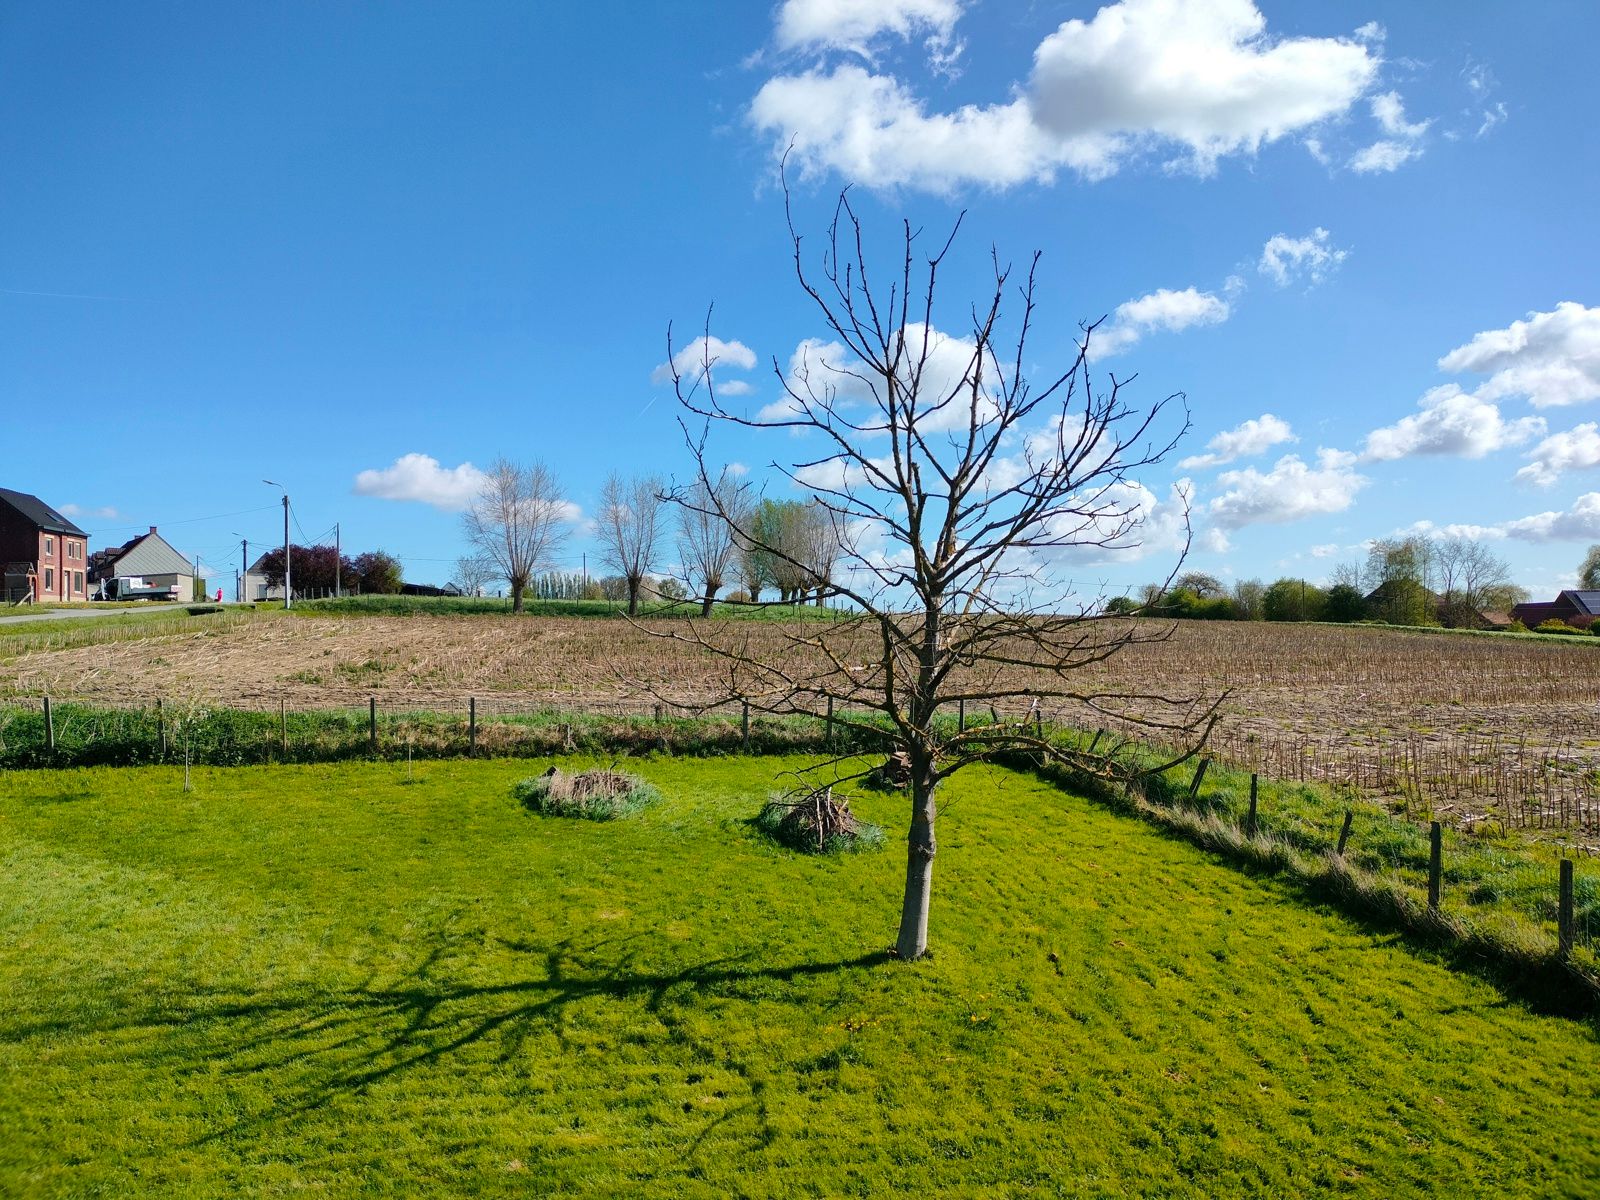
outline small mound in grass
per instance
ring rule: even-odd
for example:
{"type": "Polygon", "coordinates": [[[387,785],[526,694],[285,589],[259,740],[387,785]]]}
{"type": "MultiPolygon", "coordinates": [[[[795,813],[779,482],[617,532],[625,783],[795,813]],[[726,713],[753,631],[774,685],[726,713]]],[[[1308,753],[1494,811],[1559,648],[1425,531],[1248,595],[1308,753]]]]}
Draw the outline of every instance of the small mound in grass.
{"type": "Polygon", "coordinates": [[[546,815],[573,817],[591,820],[610,820],[629,815],[658,801],[661,795],[654,786],[628,773],[607,769],[597,769],[573,774],[553,767],[543,775],[522,780],[513,789],[515,796],[531,811],[546,815]]]}
{"type": "Polygon", "coordinates": [[[882,828],[862,820],[851,813],[847,799],[835,795],[832,785],[810,790],[801,790],[769,801],[754,820],[757,828],[781,844],[797,851],[817,854],[861,850],[881,846],[885,840],[882,828]]]}

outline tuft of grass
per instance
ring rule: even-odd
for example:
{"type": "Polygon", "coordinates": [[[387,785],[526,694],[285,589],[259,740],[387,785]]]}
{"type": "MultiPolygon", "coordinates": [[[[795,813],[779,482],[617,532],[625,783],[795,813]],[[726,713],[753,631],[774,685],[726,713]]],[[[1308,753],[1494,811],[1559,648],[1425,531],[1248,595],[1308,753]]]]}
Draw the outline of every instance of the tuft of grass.
{"type": "Polygon", "coordinates": [[[887,840],[882,826],[855,817],[850,829],[843,829],[830,833],[819,842],[812,829],[793,819],[794,807],[792,798],[773,796],[751,821],[755,828],[778,844],[800,853],[829,855],[881,849],[887,840]]]}
{"type": "Polygon", "coordinates": [[[574,774],[552,768],[545,774],[520,780],[513,789],[513,794],[530,811],[544,815],[607,821],[632,815],[659,801],[662,795],[654,786],[634,775],[610,769],[584,771],[574,774]]]}

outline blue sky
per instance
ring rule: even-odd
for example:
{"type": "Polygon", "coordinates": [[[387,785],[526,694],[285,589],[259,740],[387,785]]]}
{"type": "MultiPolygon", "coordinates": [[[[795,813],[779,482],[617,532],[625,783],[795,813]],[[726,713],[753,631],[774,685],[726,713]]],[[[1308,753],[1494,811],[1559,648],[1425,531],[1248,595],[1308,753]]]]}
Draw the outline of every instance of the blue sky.
{"type": "MultiPolygon", "coordinates": [[[[1096,370],[1136,373],[1135,400],[1186,393],[1194,430],[1169,462],[1143,476],[1150,522],[1143,552],[1083,567],[1114,589],[1166,574],[1181,491],[1194,512],[1193,566],[1229,577],[1323,576],[1374,536],[1456,526],[1490,539],[1535,593],[1570,584],[1586,544],[1600,540],[1600,236],[1592,47],[1600,43],[1600,9],[1591,3],[1002,3],[979,0],[789,0],[781,4],[78,5],[10,3],[0,31],[0,484],[41,495],[111,545],[152,524],[231,583],[239,533],[260,544],[277,537],[279,479],[308,541],[340,522],[346,548],[394,551],[414,580],[444,582],[462,550],[458,508],[476,470],[501,455],[554,467],[580,516],[564,558],[575,568],[606,471],[687,472],[670,390],[656,382],[669,321],[692,334],[715,302],[711,333],[729,343],[719,375],[759,406],[779,398],[773,370],[821,330],[794,287],[775,177],[776,150],[793,140],[800,224],[820,233],[838,187],[849,182],[869,226],[892,238],[901,217],[937,230],[967,210],[946,316],[954,333],[992,245],[1015,262],[1042,250],[1039,327],[1029,357],[1041,372],[1067,361],[1081,320],[1108,317],[1096,370]]],[[[726,437],[716,451],[762,480],[802,451],[785,434],[726,437]]]]}

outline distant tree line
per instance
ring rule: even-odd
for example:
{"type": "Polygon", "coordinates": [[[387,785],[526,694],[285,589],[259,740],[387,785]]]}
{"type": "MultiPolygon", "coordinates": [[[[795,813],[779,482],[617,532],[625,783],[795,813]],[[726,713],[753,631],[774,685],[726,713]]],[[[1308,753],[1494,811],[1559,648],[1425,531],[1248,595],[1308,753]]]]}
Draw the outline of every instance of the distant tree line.
{"type": "Polygon", "coordinates": [[[552,560],[567,536],[563,523],[571,509],[554,474],[540,462],[526,467],[500,459],[488,470],[484,487],[463,516],[463,529],[470,551],[457,562],[455,584],[464,594],[479,595],[488,584],[503,581],[510,586],[514,611],[520,611],[524,595],[557,600],[601,599],[625,602],[631,616],[643,597],[679,599],[695,596],[708,616],[724,587],[735,585],[727,601],[760,604],[767,592],[776,590],[778,603],[824,605],[832,590],[833,573],[842,549],[838,521],[817,501],[755,499],[748,486],[727,470],[687,488],[672,490],[657,476],[609,476],[602,487],[595,528],[604,574],[596,577],[557,568],[552,560]],[[671,532],[679,560],[674,574],[663,573],[663,547],[671,532]],[[664,509],[673,501],[677,526],[671,530],[664,509]]]}
{"type": "Polygon", "coordinates": [[[1147,584],[1138,595],[1113,598],[1106,606],[1107,612],[1183,619],[1360,622],[1418,626],[1473,627],[1484,625],[1484,613],[1504,612],[1527,599],[1528,593],[1510,581],[1508,564],[1480,542],[1462,537],[1436,538],[1415,536],[1373,541],[1364,562],[1336,566],[1325,586],[1297,577],[1283,577],[1269,584],[1257,579],[1239,580],[1228,586],[1214,576],[1196,571],[1182,573],[1166,585],[1147,584]]]}

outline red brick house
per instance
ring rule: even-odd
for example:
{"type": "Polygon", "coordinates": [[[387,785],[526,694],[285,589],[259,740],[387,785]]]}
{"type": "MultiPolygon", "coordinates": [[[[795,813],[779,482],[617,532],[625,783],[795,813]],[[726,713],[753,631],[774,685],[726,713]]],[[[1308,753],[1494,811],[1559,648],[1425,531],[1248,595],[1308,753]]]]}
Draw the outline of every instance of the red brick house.
{"type": "Polygon", "coordinates": [[[0,600],[6,603],[80,601],[87,599],[87,534],[36,496],[0,487],[0,600]]]}
{"type": "Polygon", "coordinates": [[[1600,591],[1583,589],[1562,590],[1554,601],[1518,604],[1511,611],[1511,616],[1532,630],[1544,621],[1554,619],[1579,628],[1586,628],[1600,617],[1600,591]]]}

